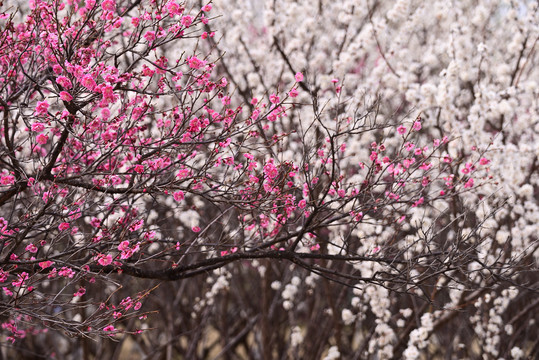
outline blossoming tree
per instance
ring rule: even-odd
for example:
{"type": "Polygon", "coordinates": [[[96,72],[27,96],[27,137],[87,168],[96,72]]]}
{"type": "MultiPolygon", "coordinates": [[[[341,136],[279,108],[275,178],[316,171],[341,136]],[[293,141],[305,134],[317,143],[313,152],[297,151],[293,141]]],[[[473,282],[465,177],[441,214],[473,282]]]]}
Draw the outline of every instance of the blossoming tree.
{"type": "Polygon", "coordinates": [[[476,355],[473,345],[492,356],[525,356],[537,352],[536,325],[525,316],[537,307],[536,237],[537,201],[536,149],[537,93],[534,77],[537,8],[531,3],[483,4],[473,11],[467,2],[449,12],[437,3],[430,8],[407,1],[369,3],[361,9],[345,1],[335,4],[279,1],[263,6],[255,2],[97,1],[34,0],[20,6],[2,4],[0,53],[1,159],[0,202],[0,310],[6,356],[33,354],[50,357],[114,358],[131,351],[134,357],[235,358],[324,358],[418,358],[421,352],[461,357],[476,355]],[[490,28],[507,16],[522,37],[511,42],[501,36],[489,43],[490,28]],[[500,178],[508,151],[533,153],[514,165],[513,178],[500,178]],[[450,34],[452,40],[440,45],[439,35],[460,14],[464,14],[450,34]],[[507,59],[499,46],[513,46],[507,59]],[[510,65],[499,70],[498,57],[510,65]],[[298,24],[297,13],[310,14],[298,24]],[[474,27],[487,30],[475,36],[474,27]]]}

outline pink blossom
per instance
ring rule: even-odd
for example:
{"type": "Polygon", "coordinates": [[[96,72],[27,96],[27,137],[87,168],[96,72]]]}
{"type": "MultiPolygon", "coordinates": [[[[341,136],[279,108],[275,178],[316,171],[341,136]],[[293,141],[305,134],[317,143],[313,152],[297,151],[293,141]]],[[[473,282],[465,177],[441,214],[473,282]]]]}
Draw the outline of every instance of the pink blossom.
{"type": "Polygon", "coordinates": [[[296,82],[302,82],[304,78],[303,74],[301,72],[297,72],[295,75],[295,78],[296,82]]]}
{"type": "Polygon", "coordinates": [[[60,98],[64,101],[68,102],[72,100],[73,98],[73,96],[67,92],[65,91],[61,91],[60,94],[60,98]]]}
{"type": "Polygon", "coordinates": [[[474,183],[474,179],[472,178],[471,178],[465,183],[464,187],[466,188],[470,188],[473,187],[474,183]]]}
{"type": "Polygon", "coordinates": [[[390,191],[386,192],[386,196],[390,199],[394,200],[398,200],[400,197],[400,196],[392,192],[388,192],[390,191]]]}
{"type": "Polygon", "coordinates": [[[46,101],[38,101],[35,110],[35,114],[38,116],[43,116],[47,115],[47,112],[49,105],[46,101]]]}
{"type": "Polygon", "coordinates": [[[80,287],[77,292],[73,294],[74,297],[81,296],[82,296],[86,293],[86,289],[84,287],[80,287]]]}
{"type": "Polygon", "coordinates": [[[129,249],[129,245],[130,245],[128,240],[126,240],[122,241],[117,247],[119,251],[124,251],[129,249]]]}
{"type": "Polygon", "coordinates": [[[148,42],[152,42],[156,39],[156,35],[154,31],[148,31],[144,36],[144,37],[148,42]]]}
{"type": "Polygon", "coordinates": [[[168,13],[172,16],[181,14],[181,9],[179,5],[174,1],[169,1],[166,6],[168,13]]]}
{"type": "Polygon", "coordinates": [[[184,15],[180,21],[180,22],[183,26],[188,27],[192,24],[192,17],[188,15],[184,15]]]}
{"type": "Polygon", "coordinates": [[[103,331],[108,332],[112,332],[116,331],[116,329],[113,325],[109,325],[105,327],[104,326],[103,331]]]}
{"type": "Polygon", "coordinates": [[[397,132],[402,135],[406,133],[406,128],[402,125],[401,125],[397,128],[397,132]]]}
{"type": "Polygon", "coordinates": [[[5,175],[7,176],[2,176],[0,179],[0,185],[11,185],[15,183],[15,177],[12,175],[5,175]]]}
{"type": "Polygon", "coordinates": [[[486,158],[481,158],[479,162],[481,166],[482,165],[486,165],[490,163],[490,160],[486,158]]]}
{"type": "Polygon", "coordinates": [[[44,134],[39,134],[38,136],[37,134],[36,140],[39,144],[43,145],[47,143],[49,138],[48,135],[44,134]]]}
{"type": "Polygon", "coordinates": [[[304,209],[305,208],[307,204],[305,199],[303,199],[298,202],[298,206],[300,209],[304,209]]]}
{"type": "Polygon", "coordinates": [[[58,273],[58,275],[64,277],[69,278],[73,278],[75,274],[75,273],[71,268],[67,267],[62,267],[58,273]]]}
{"type": "Polygon", "coordinates": [[[174,200],[178,201],[182,201],[183,200],[185,196],[183,191],[179,190],[179,191],[174,192],[173,196],[174,200]]]}
{"type": "Polygon", "coordinates": [[[110,116],[110,110],[107,108],[103,108],[101,111],[101,117],[104,119],[108,119],[110,116]]]}
{"type": "Polygon", "coordinates": [[[45,125],[43,123],[39,122],[35,122],[31,125],[31,129],[32,131],[40,133],[40,132],[44,131],[45,127],[45,125]]]}
{"type": "Polygon", "coordinates": [[[65,230],[69,229],[70,228],[70,224],[66,222],[62,222],[58,227],[58,229],[62,231],[65,230]]]}
{"type": "Polygon", "coordinates": [[[142,305],[142,304],[141,302],[137,302],[134,307],[134,309],[135,311],[140,309],[142,305]]]}
{"type": "Polygon", "coordinates": [[[70,80],[65,76],[60,76],[56,78],[56,82],[60,85],[66,89],[70,89],[72,88],[72,84],[70,80]]]}
{"type": "Polygon", "coordinates": [[[201,228],[198,226],[193,226],[192,229],[193,232],[197,233],[201,231],[201,228]]]}
{"type": "Polygon", "coordinates": [[[97,85],[95,81],[91,75],[86,75],[82,77],[81,81],[80,81],[83,86],[90,90],[94,90],[94,89],[97,85]]]}
{"type": "Polygon", "coordinates": [[[106,254],[99,254],[94,258],[100,265],[105,266],[110,265],[112,262],[112,257],[110,254],[104,255],[106,254]]]}
{"type": "Polygon", "coordinates": [[[278,170],[273,163],[274,162],[270,160],[265,166],[264,164],[264,171],[266,175],[269,179],[273,179],[277,177],[278,175],[278,170]]]}
{"type": "Polygon", "coordinates": [[[55,74],[61,74],[63,70],[62,66],[58,64],[56,64],[53,66],[53,70],[55,74]]]}
{"type": "Polygon", "coordinates": [[[212,7],[212,5],[210,4],[208,4],[202,7],[202,11],[207,12],[211,11],[212,7]]]}
{"type": "Polygon", "coordinates": [[[462,169],[461,170],[462,173],[467,174],[471,172],[472,170],[473,172],[473,164],[471,163],[466,163],[464,168],[462,169]]]}
{"type": "Polygon", "coordinates": [[[95,227],[99,227],[101,224],[101,220],[97,218],[96,219],[95,217],[91,219],[90,224],[91,226],[95,227]]]}
{"type": "Polygon", "coordinates": [[[202,67],[206,64],[206,61],[201,60],[194,56],[187,58],[187,62],[190,68],[196,69],[200,69],[202,67]]]}
{"type": "Polygon", "coordinates": [[[412,128],[414,131],[418,131],[421,130],[422,127],[420,121],[415,121],[413,124],[412,128]]]}
{"type": "Polygon", "coordinates": [[[12,282],[12,285],[15,286],[19,287],[23,286],[26,281],[29,278],[28,273],[24,272],[23,271],[20,275],[19,273],[17,280],[12,282]]]}
{"type": "Polygon", "coordinates": [[[38,266],[39,265],[42,269],[45,269],[51,266],[54,263],[51,261],[42,261],[44,262],[39,262],[38,266]]]}
{"type": "Polygon", "coordinates": [[[142,219],[136,220],[138,221],[133,222],[129,228],[129,229],[131,232],[139,230],[144,224],[144,220],[142,219]]]}
{"type": "Polygon", "coordinates": [[[279,96],[276,96],[278,95],[272,93],[270,96],[270,102],[274,104],[276,104],[280,102],[280,100],[279,96]]]}
{"type": "Polygon", "coordinates": [[[298,96],[298,92],[297,89],[293,88],[288,94],[291,98],[294,98],[298,96]]]}
{"type": "Polygon", "coordinates": [[[28,251],[32,253],[36,253],[38,250],[37,246],[33,244],[28,244],[30,245],[27,245],[25,249],[27,250],[25,251],[28,251]]]}
{"type": "Polygon", "coordinates": [[[101,6],[104,11],[111,11],[111,12],[115,10],[116,5],[114,0],[104,0],[101,5],[101,6]]]}
{"type": "Polygon", "coordinates": [[[424,200],[424,197],[419,198],[416,202],[413,202],[415,203],[411,206],[413,207],[416,207],[422,204],[423,204],[424,200]]]}

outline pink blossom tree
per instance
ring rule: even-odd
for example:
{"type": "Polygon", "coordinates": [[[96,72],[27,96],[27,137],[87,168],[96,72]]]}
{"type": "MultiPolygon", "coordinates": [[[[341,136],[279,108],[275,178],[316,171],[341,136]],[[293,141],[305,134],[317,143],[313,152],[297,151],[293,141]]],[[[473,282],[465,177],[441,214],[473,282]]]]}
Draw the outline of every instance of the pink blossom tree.
{"type": "MultiPolygon", "coordinates": [[[[495,137],[470,145],[470,132],[460,133],[440,122],[447,110],[469,117],[478,112],[473,103],[445,99],[436,109],[409,99],[410,86],[402,96],[397,80],[411,75],[384,50],[376,13],[392,21],[410,10],[374,3],[363,16],[377,49],[370,49],[356,71],[333,51],[336,44],[310,44],[316,53],[340,64],[333,73],[310,58],[311,50],[282,44],[297,41],[283,16],[267,29],[253,27],[248,40],[234,25],[212,18],[218,4],[165,1],[69,1],[33,0],[26,10],[2,5],[0,45],[1,169],[0,190],[0,312],[7,357],[29,353],[67,358],[81,351],[83,358],[114,358],[130,351],[148,357],[221,358],[274,358],[275,353],[288,358],[415,358],[435,344],[434,355],[450,347],[454,354],[473,355],[441,334],[450,328],[466,346],[476,339],[490,355],[534,353],[533,333],[517,338],[528,326],[522,315],[539,305],[529,297],[536,292],[536,241],[512,242],[508,226],[525,226],[536,202],[532,166],[516,203],[494,192],[499,183],[495,155],[499,144],[495,137]],[[355,92],[357,75],[367,70],[368,56],[377,56],[370,83],[378,82],[377,93],[355,92]],[[459,326],[463,314],[474,314],[465,323],[477,333],[472,339],[459,326]],[[506,345],[500,345],[501,330],[514,335],[506,345]],[[518,219],[518,201],[522,201],[528,212],[518,219]],[[523,304],[519,311],[510,309],[514,303],[523,304]],[[489,320],[480,317],[485,311],[493,314],[489,320]],[[502,315],[511,327],[502,329],[502,315]],[[51,350],[50,343],[64,344],[51,350]],[[258,60],[260,50],[267,58],[258,60]]],[[[525,81],[525,61],[535,61],[524,45],[512,82],[525,81]]],[[[338,54],[353,48],[352,36],[364,36],[346,29],[338,54]]],[[[517,141],[501,119],[498,138],[511,145],[517,141]]],[[[303,5],[307,13],[326,10],[303,5]]],[[[452,87],[452,74],[446,75],[446,89],[452,87]]],[[[480,129],[492,133],[498,125],[486,126],[480,129]]],[[[468,80],[479,88],[481,77],[468,80]]],[[[526,108],[528,98],[518,91],[526,108]]]]}

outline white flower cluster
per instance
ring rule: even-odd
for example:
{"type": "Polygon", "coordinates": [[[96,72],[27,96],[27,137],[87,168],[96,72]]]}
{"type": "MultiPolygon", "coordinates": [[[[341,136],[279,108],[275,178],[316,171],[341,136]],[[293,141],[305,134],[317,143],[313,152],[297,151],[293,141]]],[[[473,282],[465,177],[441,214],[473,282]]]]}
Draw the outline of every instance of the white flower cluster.
{"type": "Polygon", "coordinates": [[[504,336],[512,335],[513,329],[510,324],[505,325],[502,316],[510,303],[519,293],[518,289],[512,287],[504,290],[499,294],[494,292],[485,294],[485,296],[476,301],[475,306],[478,310],[477,314],[473,316],[471,320],[475,325],[474,329],[481,342],[483,351],[490,354],[495,357],[499,357],[499,347],[504,336]],[[484,314],[482,310],[489,314],[484,314]],[[504,331],[507,335],[503,334],[504,331]]]}
{"type": "Polygon", "coordinates": [[[303,343],[304,339],[304,337],[302,333],[301,328],[297,326],[296,326],[292,328],[290,336],[290,345],[292,348],[296,348],[303,343]]]}
{"type": "Polygon", "coordinates": [[[206,302],[209,305],[213,304],[215,297],[222,291],[228,289],[230,284],[228,280],[231,276],[230,272],[224,271],[219,271],[222,272],[216,275],[218,276],[214,279],[210,277],[207,280],[208,284],[212,284],[211,289],[205,294],[206,302]]]}
{"type": "Polygon", "coordinates": [[[335,360],[339,359],[341,354],[340,353],[337,346],[333,346],[329,348],[328,353],[323,359],[324,360],[335,360]]]}
{"type": "MultiPolygon", "coordinates": [[[[376,316],[374,334],[368,344],[369,353],[375,354],[381,359],[390,359],[393,355],[393,344],[396,339],[396,335],[393,329],[388,324],[391,314],[390,310],[391,303],[388,290],[384,287],[372,285],[367,285],[363,292],[356,290],[353,292],[357,295],[362,295],[364,303],[369,303],[368,309],[376,316]]],[[[361,310],[364,312],[366,308],[361,310]]]]}
{"type": "Polygon", "coordinates": [[[349,309],[346,309],[346,308],[341,311],[341,317],[345,325],[350,325],[354,322],[356,318],[353,312],[349,309]]]}
{"type": "Polygon", "coordinates": [[[403,355],[407,359],[417,359],[420,354],[420,350],[426,348],[428,341],[430,333],[433,329],[433,318],[431,313],[424,313],[421,318],[421,326],[416,329],[412,330],[410,334],[408,346],[403,355]]]}
{"type": "Polygon", "coordinates": [[[293,302],[299,289],[299,285],[301,284],[301,280],[298,276],[294,276],[291,280],[289,284],[285,285],[285,286],[281,294],[281,296],[284,300],[282,305],[285,310],[291,310],[293,307],[293,302]]]}

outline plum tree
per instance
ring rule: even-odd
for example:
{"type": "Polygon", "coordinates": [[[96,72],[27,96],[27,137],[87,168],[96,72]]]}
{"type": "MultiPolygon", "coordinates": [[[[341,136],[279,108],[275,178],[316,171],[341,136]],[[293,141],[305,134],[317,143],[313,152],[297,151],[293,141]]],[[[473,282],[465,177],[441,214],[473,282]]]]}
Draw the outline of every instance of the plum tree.
{"type": "Polygon", "coordinates": [[[451,32],[451,47],[444,47],[436,37],[452,20],[438,2],[431,8],[401,0],[394,6],[376,1],[361,10],[349,3],[279,2],[253,11],[241,10],[247,4],[125,0],[85,1],[34,0],[18,6],[2,4],[0,53],[1,159],[0,200],[0,311],[6,356],[113,358],[132,350],[133,356],[199,358],[417,358],[423,353],[437,355],[448,349],[449,357],[476,357],[474,346],[489,356],[530,356],[538,351],[536,317],[525,317],[537,307],[537,178],[535,153],[516,163],[517,150],[531,152],[537,132],[537,90],[534,86],[537,7],[530,3],[482,4],[474,13],[472,25],[485,29],[479,46],[472,28],[464,26],[472,4],[460,5],[465,21],[451,32]],[[508,41],[486,42],[493,25],[489,13],[499,20],[508,17],[521,36],[508,59],[500,49],[508,41]],[[510,152],[515,170],[508,180],[501,168],[510,152]],[[439,15],[441,23],[419,21],[429,10],[439,15]],[[496,58],[512,64],[499,70],[496,58]],[[298,24],[298,13],[310,14],[298,24]],[[322,20],[314,30],[315,16],[322,20]]]}

